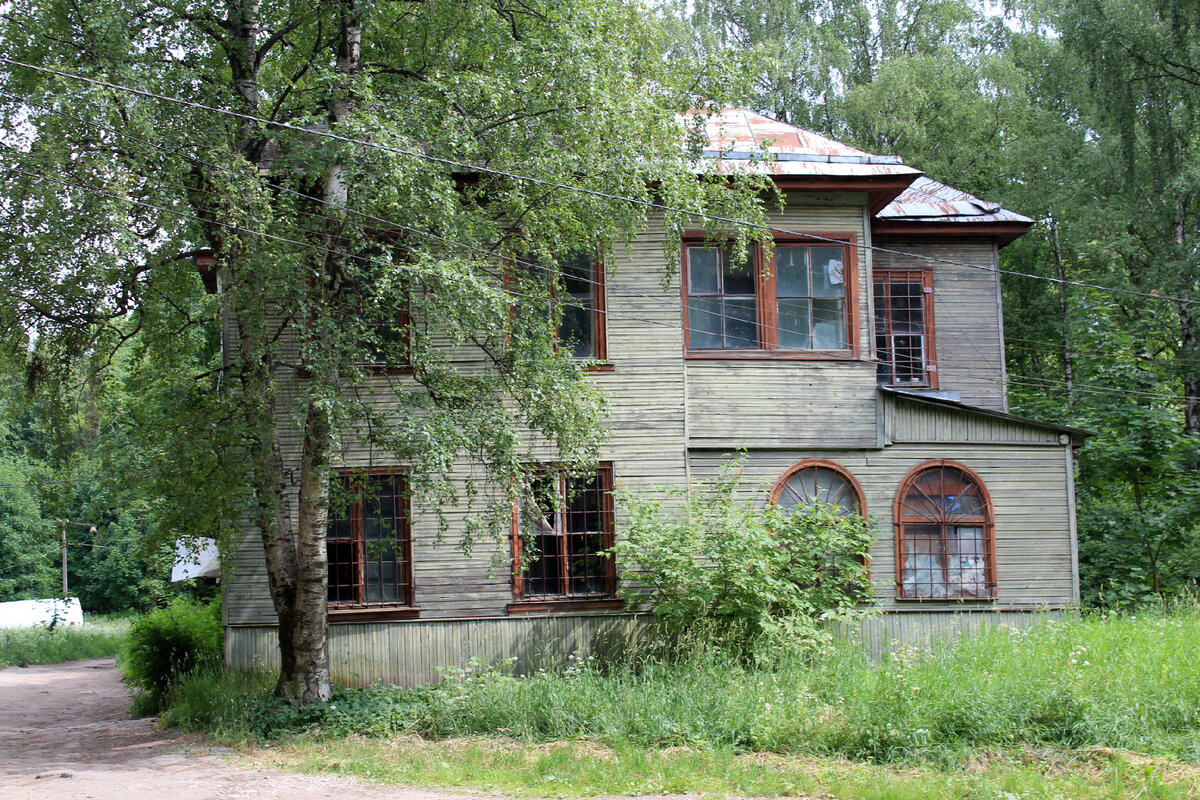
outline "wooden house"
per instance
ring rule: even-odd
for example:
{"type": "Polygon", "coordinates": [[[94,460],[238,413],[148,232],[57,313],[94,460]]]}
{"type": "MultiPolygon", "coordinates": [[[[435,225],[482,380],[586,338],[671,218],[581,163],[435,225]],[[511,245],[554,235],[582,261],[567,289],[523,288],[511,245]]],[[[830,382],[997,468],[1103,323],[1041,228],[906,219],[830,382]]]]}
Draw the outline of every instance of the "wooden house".
{"type": "MultiPolygon", "coordinates": [[[[454,533],[439,538],[435,521],[409,508],[401,474],[365,451],[347,454],[346,466],[373,468],[380,489],[371,507],[330,522],[331,673],[337,682],[413,684],[437,680],[439,667],[516,657],[526,665],[545,653],[569,653],[638,624],[615,595],[621,565],[595,555],[621,533],[607,489],[672,485],[713,476],[733,451],[746,451],[748,477],[773,485],[779,503],[799,503],[815,495],[858,508],[880,522],[870,559],[874,598],[888,613],[867,624],[875,644],[1000,621],[1018,623],[1029,611],[1064,608],[1079,601],[1072,458],[1083,432],[1008,414],[998,250],[1024,232],[1032,220],[929,179],[896,158],[874,155],[749,112],[730,110],[708,121],[713,153],[725,168],[766,170],[787,197],[786,207],[769,218],[776,242],[769,261],[761,248],[752,254],[753,271],[730,269],[727,250],[698,231],[682,239],[680,274],[666,290],[662,284],[665,231],[653,221],[629,249],[607,255],[604,267],[585,259],[573,266],[568,286],[581,308],[568,319],[578,356],[602,362],[592,376],[610,395],[611,433],[594,476],[567,479],[547,472],[539,491],[571,499],[533,534],[544,556],[526,571],[498,568],[494,553],[456,550],[454,533]],[[397,541],[389,558],[365,566],[355,558],[365,516],[397,541]],[[765,144],[773,159],[756,158],[765,144]]],[[[232,665],[249,667],[276,659],[274,620],[257,535],[247,535],[225,598],[227,658],[232,665]]]]}

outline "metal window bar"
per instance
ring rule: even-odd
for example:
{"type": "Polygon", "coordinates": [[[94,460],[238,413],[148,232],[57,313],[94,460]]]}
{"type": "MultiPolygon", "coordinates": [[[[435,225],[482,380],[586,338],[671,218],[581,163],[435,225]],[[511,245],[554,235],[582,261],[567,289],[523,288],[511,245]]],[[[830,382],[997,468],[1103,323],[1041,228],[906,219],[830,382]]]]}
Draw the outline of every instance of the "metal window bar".
{"type": "Polygon", "coordinates": [[[928,354],[926,296],[927,275],[922,271],[890,271],[876,276],[874,283],[876,348],[880,359],[877,370],[877,381],[884,385],[919,387],[930,385],[930,360],[928,354]]]}
{"type": "Polygon", "coordinates": [[[995,584],[991,513],[986,494],[976,480],[958,468],[944,465],[924,469],[907,482],[899,506],[900,555],[899,588],[902,597],[914,599],[989,599],[995,596],[995,584]]]}
{"type": "Polygon", "coordinates": [[[527,500],[521,512],[521,535],[517,547],[517,562],[516,594],[524,599],[607,598],[615,595],[615,572],[611,558],[604,555],[613,544],[613,520],[611,494],[611,467],[601,466],[594,475],[579,477],[550,472],[531,480],[533,508],[527,500]]]}
{"type": "Polygon", "coordinates": [[[331,513],[327,530],[328,586],[327,598],[331,607],[394,606],[412,606],[411,549],[407,487],[402,475],[388,473],[368,476],[341,476],[339,490],[345,493],[345,502],[331,502],[331,513]]]}

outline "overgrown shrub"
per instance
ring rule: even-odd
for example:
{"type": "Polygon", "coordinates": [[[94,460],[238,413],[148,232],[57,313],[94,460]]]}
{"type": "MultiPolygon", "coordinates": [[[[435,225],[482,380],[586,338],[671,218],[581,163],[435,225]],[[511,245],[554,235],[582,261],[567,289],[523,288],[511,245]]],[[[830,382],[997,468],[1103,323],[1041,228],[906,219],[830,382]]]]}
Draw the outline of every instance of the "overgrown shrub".
{"type": "Polygon", "coordinates": [[[182,677],[197,670],[220,667],[222,659],[223,642],[219,603],[203,604],[180,597],[164,608],[157,609],[134,623],[130,630],[123,656],[122,667],[126,682],[134,688],[137,710],[154,713],[163,707],[170,691],[182,677]]]}
{"type": "Polygon", "coordinates": [[[700,636],[743,658],[759,662],[808,652],[829,639],[827,619],[852,615],[869,590],[864,556],[874,536],[871,521],[821,502],[786,509],[768,501],[765,491],[745,492],[742,486],[742,459],[727,462],[713,485],[644,494],[628,490],[615,491],[616,503],[628,516],[623,538],[613,549],[624,561],[626,574],[634,574],[651,590],[648,596],[637,585],[623,589],[627,602],[651,601],[656,618],[670,639],[700,636]]]}

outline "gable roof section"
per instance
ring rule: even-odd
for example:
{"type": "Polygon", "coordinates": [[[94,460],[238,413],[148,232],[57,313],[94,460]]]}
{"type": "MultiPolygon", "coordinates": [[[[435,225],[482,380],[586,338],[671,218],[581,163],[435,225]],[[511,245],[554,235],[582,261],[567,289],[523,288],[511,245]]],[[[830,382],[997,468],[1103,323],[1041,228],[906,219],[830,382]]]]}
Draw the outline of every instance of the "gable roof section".
{"type": "Polygon", "coordinates": [[[1025,232],[1032,223],[1032,219],[1003,208],[999,204],[982,200],[968,193],[921,175],[896,198],[876,214],[873,226],[873,233],[887,235],[982,235],[995,237],[1002,247],[1025,232]]]}
{"type": "Polygon", "coordinates": [[[904,190],[922,172],[904,164],[899,157],[874,155],[813,132],[743,109],[729,108],[703,118],[710,145],[704,152],[714,172],[729,174],[767,174],[782,189],[833,190],[867,191],[872,214],[879,211],[904,190]]]}
{"type": "Polygon", "coordinates": [[[920,170],[907,165],[897,156],[875,155],[827,137],[745,109],[729,108],[703,117],[710,146],[703,151],[714,172],[731,174],[746,173],[769,175],[781,189],[867,190],[874,219],[873,232],[900,235],[962,235],[995,237],[1002,246],[1021,235],[1033,223],[1031,219],[924,176],[920,170]]]}

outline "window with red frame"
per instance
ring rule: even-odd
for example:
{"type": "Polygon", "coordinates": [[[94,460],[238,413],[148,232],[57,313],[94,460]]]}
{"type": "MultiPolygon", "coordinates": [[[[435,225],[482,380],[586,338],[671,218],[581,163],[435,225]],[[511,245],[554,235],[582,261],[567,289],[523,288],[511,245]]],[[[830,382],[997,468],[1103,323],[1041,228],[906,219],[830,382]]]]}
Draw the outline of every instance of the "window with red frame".
{"type": "Polygon", "coordinates": [[[876,349],[878,357],[877,380],[882,386],[936,387],[936,371],[934,346],[932,277],[930,270],[887,270],[874,275],[874,314],[876,349]]]}
{"type": "Polygon", "coordinates": [[[745,351],[763,350],[844,353],[854,350],[854,251],[850,245],[787,242],[777,242],[769,264],[760,248],[752,248],[746,263],[736,263],[729,245],[689,244],[684,247],[686,296],[686,340],[689,351],[745,351]]]}
{"type": "Polygon", "coordinates": [[[901,486],[896,505],[897,544],[897,579],[900,598],[907,599],[993,599],[996,591],[993,520],[990,499],[981,481],[964,467],[943,460],[917,467],[901,486]]]}
{"type": "Polygon", "coordinates": [[[614,531],[611,493],[613,472],[611,464],[601,464],[592,475],[570,475],[550,467],[536,469],[530,478],[526,495],[516,508],[514,531],[514,597],[526,601],[599,599],[615,597],[616,581],[613,559],[607,553],[613,545],[614,531]]]}
{"type": "Polygon", "coordinates": [[[363,473],[347,472],[337,476],[331,501],[326,541],[328,561],[328,601],[330,610],[390,606],[404,607],[413,605],[413,595],[408,487],[403,474],[397,471],[363,473]]]}

